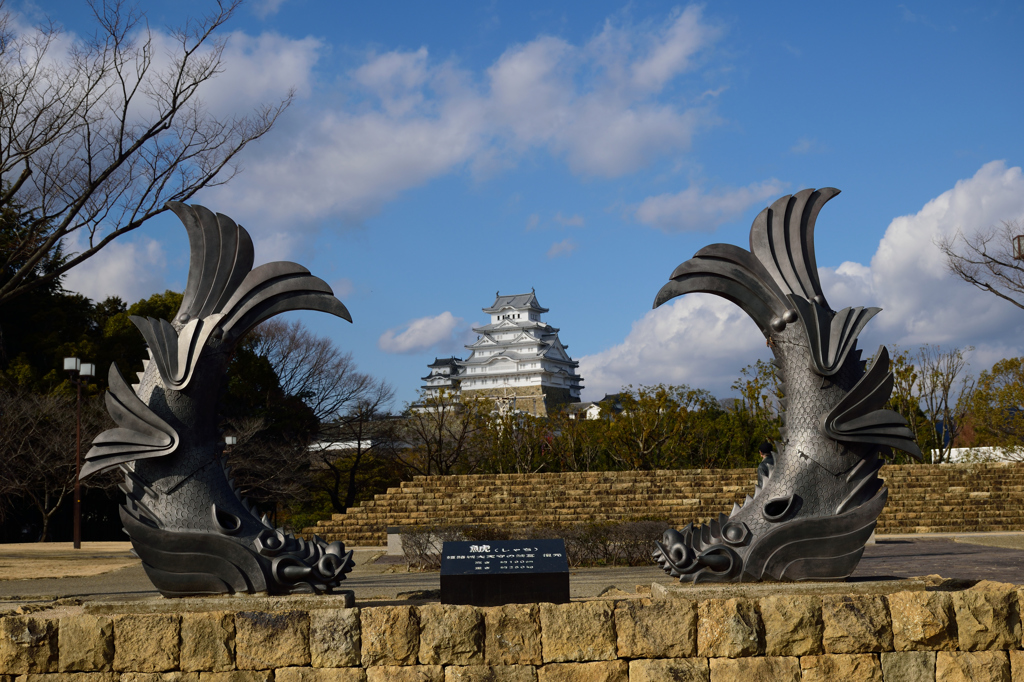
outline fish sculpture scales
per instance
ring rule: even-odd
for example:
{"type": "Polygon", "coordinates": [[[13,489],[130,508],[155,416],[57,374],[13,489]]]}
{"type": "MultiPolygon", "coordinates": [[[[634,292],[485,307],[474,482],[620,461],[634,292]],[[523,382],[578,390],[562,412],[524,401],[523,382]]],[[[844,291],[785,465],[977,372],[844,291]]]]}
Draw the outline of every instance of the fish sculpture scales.
{"type": "Polygon", "coordinates": [[[281,312],[302,309],[324,311],[352,322],[348,312],[326,283],[295,262],[273,262],[253,268],[254,250],[249,233],[226,216],[197,205],[167,203],[185,226],[190,240],[190,268],[182,303],[172,322],[156,318],[131,317],[147,342],[149,357],[136,385],[130,387],[115,363],[110,366],[106,408],[118,427],[99,434],[86,456],[81,477],[115,466],[123,471],[126,501],[119,511],[124,528],[151,581],[165,597],[233,593],[331,592],[352,568],[352,553],[341,543],[297,538],[259,517],[237,489],[223,460],[217,408],[232,353],[243,336],[259,323],[281,312]]]}
{"type": "Polygon", "coordinates": [[[883,345],[867,370],[855,343],[858,335],[880,308],[855,307],[832,311],[821,289],[814,253],[814,225],[821,207],[840,192],[835,188],[808,189],[780,198],[756,217],[750,231],[750,251],[726,243],[707,246],[677,268],[656,296],[654,308],[683,293],[701,292],[715,294],[740,306],[759,326],[773,352],[780,383],[783,426],[773,452],[760,464],[753,496],[707,524],[666,531],[653,556],[671,576],[696,582],[746,582],[770,580],[842,580],[854,572],[889,494],[878,477],[881,449],[897,448],[921,460],[921,454],[903,417],[884,407],[894,386],[888,354],[883,345]]]}

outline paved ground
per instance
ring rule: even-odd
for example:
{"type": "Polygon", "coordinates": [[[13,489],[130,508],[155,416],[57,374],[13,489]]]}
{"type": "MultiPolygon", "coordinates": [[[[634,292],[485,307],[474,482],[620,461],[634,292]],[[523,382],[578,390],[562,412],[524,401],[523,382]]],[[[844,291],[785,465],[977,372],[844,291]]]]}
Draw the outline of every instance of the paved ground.
{"type": "MultiPolygon", "coordinates": [[[[128,554],[129,543],[86,543],[81,551],[55,545],[0,545],[0,599],[8,603],[75,596],[87,600],[119,600],[149,598],[157,595],[138,561],[128,554]],[[66,577],[46,577],[61,574],[66,577]]],[[[876,545],[869,545],[852,580],[862,580],[939,575],[945,578],[1024,583],[1024,533],[956,536],[898,536],[879,539],[876,545]]],[[[404,572],[401,565],[389,562],[381,549],[365,548],[356,551],[356,567],[343,587],[355,591],[357,604],[429,595],[402,595],[439,589],[439,573],[404,572]]],[[[653,582],[669,585],[676,583],[654,566],[649,567],[576,569],[571,572],[571,596],[593,598],[611,586],[634,594],[638,585],[649,588],[653,582]]]]}
{"type": "Polygon", "coordinates": [[[88,542],[79,550],[75,550],[71,542],[56,543],[0,544],[0,580],[12,580],[95,576],[121,568],[137,565],[139,561],[131,552],[131,542],[88,542]]]}

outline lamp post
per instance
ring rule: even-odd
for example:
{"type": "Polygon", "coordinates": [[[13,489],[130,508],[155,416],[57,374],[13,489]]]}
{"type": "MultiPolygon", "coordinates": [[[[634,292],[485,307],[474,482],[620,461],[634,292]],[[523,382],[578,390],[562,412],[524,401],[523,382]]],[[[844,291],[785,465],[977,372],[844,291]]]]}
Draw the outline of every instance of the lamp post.
{"type": "Polygon", "coordinates": [[[1024,235],[1020,235],[1012,238],[1013,248],[1013,258],[1016,260],[1024,260],[1024,235]]]}
{"type": "Polygon", "coordinates": [[[81,403],[83,379],[95,376],[95,365],[91,363],[83,363],[76,357],[65,357],[64,362],[64,369],[69,372],[71,382],[77,387],[76,420],[76,473],[74,485],[73,545],[75,549],[81,549],[81,489],[80,485],[81,437],[81,403]]]}

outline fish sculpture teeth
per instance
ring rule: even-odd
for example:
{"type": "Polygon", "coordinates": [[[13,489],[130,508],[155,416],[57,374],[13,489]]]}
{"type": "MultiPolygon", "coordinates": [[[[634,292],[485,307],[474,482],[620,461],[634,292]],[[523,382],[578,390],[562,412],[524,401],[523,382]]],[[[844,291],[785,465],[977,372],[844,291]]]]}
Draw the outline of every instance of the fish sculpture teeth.
{"type": "Polygon", "coordinates": [[[853,574],[889,494],[877,475],[882,463],[881,456],[895,448],[922,459],[912,433],[900,414],[884,408],[894,385],[887,350],[881,346],[869,368],[856,347],[857,336],[880,308],[850,307],[835,312],[828,304],[820,285],[814,251],[814,229],[819,210],[839,189],[807,189],[779,199],[756,216],[750,232],[750,251],[726,243],[707,246],[677,268],[655,298],[655,308],[680,295],[696,292],[715,294],[738,304],[755,322],[768,342],[785,396],[781,403],[784,424],[773,452],[758,466],[758,484],[726,521],[666,531],[653,554],[657,562],[670,575],[695,582],[744,582],[768,580],[839,580],[853,574]]]}
{"type": "Polygon", "coordinates": [[[327,312],[351,322],[350,314],[325,282],[294,262],[273,262],[253,268],[254,248],[248,232],[226,216],[196,205],[168,202],[168,206],[183,223],[190,240],[190,268],[182,303],[173,320],[131,317],[149,345],[136,388],[129,387],[115,363],[110,366],[106,408],[118,427],[99,434],[86,456],[81,477],[116,466],[123,472],[126,501],[119,512],[125,529],[151,581],[164,596],[234,593],[332,592],[353,568],[352,554],[341,542],[304,541],[261,519],[236,488],[222,457],[223,447],[217,422],[217,404],[230,359],[241,338],[259,323],[281,312],[303,309],[327,312]]]}

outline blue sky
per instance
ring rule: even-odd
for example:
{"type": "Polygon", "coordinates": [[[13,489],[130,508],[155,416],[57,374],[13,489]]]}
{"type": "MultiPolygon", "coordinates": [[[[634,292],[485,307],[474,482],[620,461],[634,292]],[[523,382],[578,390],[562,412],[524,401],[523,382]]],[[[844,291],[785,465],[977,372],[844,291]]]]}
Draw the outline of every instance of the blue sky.
{"type": "MultiPolygon", "coordinates": [[[[1024,217],[1023,58],[1024,6],[1013,2],[793,3],[720,2],[705,5],[652,2],[374,3],[267,0],[244,5],[230,24],[224,71],[204,97],[213,111],[243,110],[296,88],[296,101],[269,136],[243,153],[244,172],[225,187],[202,192],[195,201],[242,222],[257,242],[257,261],[295,259],[329,282],[352,312],[354,325],[313,313],[298,316],[352,354],[360,369],[391,381],[401,402],[411,401],[433,357],[460,354],[497,290],[509,294],[535,290],[580,368],[588,400],[626,384],[687,383],[726,397],[741,367],[767,356],[762,336],[736,307],[705,295],[686,296],[651,312],[654,295],[677,265],[711,242],[746,244],[751,219],[772,200],[805,187],[836,186],[843,191],[819,215],[816,244],[825,292],[833,306],[880,305],[883,309],[861,337],[870,353],[878,344],[971,346],[974,371],[1022,351],[1024,320],[1018,310],[947,276],[933,239],[1024,217]]],[[[96,299],[114,293],[130,301],[185,284],[188,250],[183,230],[169,214],[153,221],[68,276],[67,285],[96,299]]],[[[84,2],[14,3],[27,22],[43,11],[74,33],[86,30],[84,2]]],[[[151,27],[159,31],[209,7],[206,2],[145,2],[151,27]]]]}

